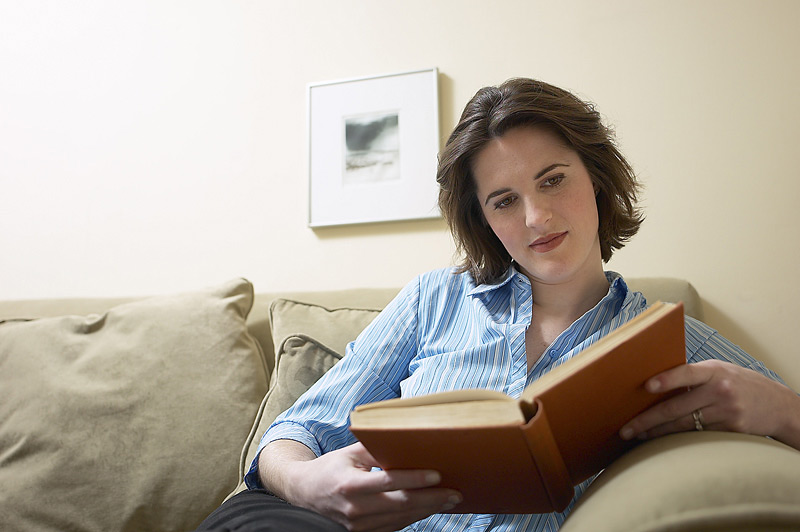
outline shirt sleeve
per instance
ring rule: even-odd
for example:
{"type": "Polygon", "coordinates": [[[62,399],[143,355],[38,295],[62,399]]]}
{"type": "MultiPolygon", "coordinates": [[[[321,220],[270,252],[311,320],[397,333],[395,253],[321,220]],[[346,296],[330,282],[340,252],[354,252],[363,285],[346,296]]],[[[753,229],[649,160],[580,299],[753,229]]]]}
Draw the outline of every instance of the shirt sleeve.
{"type": "Polygon", "coordinates": [[[305,393],[285,412],[276,419],[263,436],[245,480],[249,488],[262,488],[257,473],[259,453],[270,442],[281,439],[290,439],[304,444],[318,456],[356,441],[349,429],[349,413],[358,405],[398,397],[400,393],[400,383],[408,376],[410,363],[417,351],[417,331],[420,284],[419,277],[403,289],[356,339],[348,345],[346,355],[305,393]]]}
{"type": "Polygon", "coordinates": [[[706,360],[721,360],[754,370],[778,382],[785,384],[779,375],[765,366],[762,362],[754,358],[739,347],[722,336],[715,330],[704,323],[687,316],[685,321],[687,358],[687,362],[694,363],[706,360]]]}

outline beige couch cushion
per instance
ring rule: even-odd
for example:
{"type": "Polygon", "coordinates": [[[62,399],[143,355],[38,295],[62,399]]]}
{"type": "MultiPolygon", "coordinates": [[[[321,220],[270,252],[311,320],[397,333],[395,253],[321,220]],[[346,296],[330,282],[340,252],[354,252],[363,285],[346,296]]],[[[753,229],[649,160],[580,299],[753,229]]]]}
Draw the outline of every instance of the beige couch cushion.
{"type": "Polygon", "coordinates": [[[561,532],[695,532],[795,531],[800,530],[800,451],[763,437],[733,433],[705,431],[673,434],[644,443],[619,459],[603,472],[589,488],[561,529],[561,532]]]}
{"type": "MultiPolygon", "coordinates": [[[[290,406],[329,369],[340,360],[346,351],[346,347],[380,312],[376,309],[342,308],[330,309],[319,305],[284,299],[276,299],[270,306],[270,318],[276,356],[276,366],[272,375],[270,391],[265,397],[242,453],[239,472],[242,476],[248,471],[259,444],[261,437],[275,418],[290,406]]],[[[245,488],[241,483],[233,493],[245,488]]]]}
{"type": "Polygon", "coordinates": [[[152,298],[118,306],[101,315],[68,316],[27,321],[10,321],[0,324],[0,510],[4,531],[182,531],[193,529],[237,483],[236,455],[230,450],[240,448],[266,390],[267,376],[260,349],[246,330],[245,321],[253,300],[253,288],[246,280],[236,280],[219,287],[195,293],[152,298]]]}

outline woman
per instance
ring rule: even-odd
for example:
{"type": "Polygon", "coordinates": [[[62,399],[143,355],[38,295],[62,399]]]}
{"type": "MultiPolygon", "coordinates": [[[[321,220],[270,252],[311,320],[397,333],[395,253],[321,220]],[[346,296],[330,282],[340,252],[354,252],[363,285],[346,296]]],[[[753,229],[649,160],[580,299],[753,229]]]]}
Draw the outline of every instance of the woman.
{"type": "MultiPolygon", "coordinates": [[[[435,471],[372,471],[378,464],[347,430],[349,412],[360,403],[467,387],[494,388],[517,397],[526,385],[642,311],[647,306],[641,294],[629,291],[619,274],[603,271],[603,263],[636,232],[643,219],[636,208],[636,179],[594,109],[566,91],[535,80],[519,79],[479,91],[466,107],[441,156],[437,178],[440,188],[440,206],[465,261],[459,268],[424,273],[406,287],[348,349],[348,355],[272,425],[262,440],[260,453],[246,479],[252,490],[234,498],[210,517],[202,529],[213,529],[213,523],[226,523],[227,530],[272,530],[267,523],[277,523],[275,530],[471,530],[516,531],[557,529],[569,512],[535,515],[466,515],[437,513],[446,510],[457,511],[459,493],[437,487],[439,476],[435,471]],[[278,520],[275,506],[298,524],[278,520]],[[252,528],[233,526],[234,521],[257,525],[252,528]],[[262,488],[292,503],[286,506],[262,488]]],[[[648,390],[690,389],[632,419],[621,431],[623,438],[648,438],[672,432],[705,428],[768,435],[800,449],[800,398],[767,369],[702,323],[686,318],[687,361],[694,363],[660,374],[647,383],[648,390]]],[[[576,486],[575,502],[589,482],[576,486]]]]}

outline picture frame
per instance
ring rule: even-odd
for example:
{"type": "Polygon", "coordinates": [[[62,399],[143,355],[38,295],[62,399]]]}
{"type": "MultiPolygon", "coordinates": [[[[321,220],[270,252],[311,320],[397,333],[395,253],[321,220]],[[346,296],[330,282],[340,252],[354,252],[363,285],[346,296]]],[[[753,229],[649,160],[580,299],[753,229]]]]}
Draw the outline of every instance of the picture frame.
{"type": "Polygon", "coordinates": [[[330,226],[431,218],[438,218],[436,171],[439,144],[438,68],[335,81],[308,84],[308,151],[309,190],[308,223],[311,228],[330,226]]]}

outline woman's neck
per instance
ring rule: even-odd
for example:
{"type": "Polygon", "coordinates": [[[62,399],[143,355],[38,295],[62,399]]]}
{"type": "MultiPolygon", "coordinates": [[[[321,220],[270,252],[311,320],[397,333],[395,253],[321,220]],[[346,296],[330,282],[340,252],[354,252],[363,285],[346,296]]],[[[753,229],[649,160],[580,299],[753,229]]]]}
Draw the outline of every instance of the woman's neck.
{"type": "Polygon", "coordinates": [[[571,323],[593,308],[608,292],[609,283],[601,266],[592,276],[586,276],[557,285],[544,284],[532,280],[534,316],[547,317],[571,323]]]}

